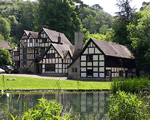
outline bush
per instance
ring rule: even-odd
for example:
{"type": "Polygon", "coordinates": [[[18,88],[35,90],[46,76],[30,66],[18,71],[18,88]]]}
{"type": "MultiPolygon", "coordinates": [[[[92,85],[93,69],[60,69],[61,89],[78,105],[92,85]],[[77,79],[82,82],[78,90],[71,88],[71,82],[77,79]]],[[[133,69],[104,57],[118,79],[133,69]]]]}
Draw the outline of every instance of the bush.
{"type": "Polygon", "coordinates": [[[60,120],[64,119],[69,120],[67,119],[71,120],[70,115],[72,114],[63,114],[62,112],[63,110],[61,104],[58,104],[54,101],[47,101],[46,99],[42,98],[40,99],[39,100],[39,104],[36,105],[33,109],[29,109],[28,111],[24,113],[22,119],[25,120],[60,120]]]}
{"type": "Polygon", "coordinates": [[[119,90],[127,92],[135,93],[139,93],[140,91],[144,91],[149,89],[149,79],[147,78],[136,78],[130,79],[120,78],[118,79],[114,79],[112,82],[111,86],[111,90],[114,94],[119,90]]]}
{"type": "Polygon", "coordinates": [[[110,120],[137,120],[148,119],[148,117],[146,113],[143,112],[147,111],[143,109],[146,108],[142,106],[142,101],[138,100],[139,99],[135,96],[137,95],[130,94],[132,93],[127,94],[123,91],[119,91],[118,93],[117,91],[115,95],[111,95],[110,97],[110,101],[108,115],[110,120]]]}

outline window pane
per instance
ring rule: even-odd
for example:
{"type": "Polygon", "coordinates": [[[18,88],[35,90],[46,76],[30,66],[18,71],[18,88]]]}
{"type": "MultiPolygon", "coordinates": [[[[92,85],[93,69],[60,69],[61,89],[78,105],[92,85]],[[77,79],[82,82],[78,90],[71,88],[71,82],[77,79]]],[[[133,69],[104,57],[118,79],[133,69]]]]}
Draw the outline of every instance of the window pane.
{"type": "Polygon", "coordinates": [[[93,62],[93,66],[98,66],[98,62],[93,62]]]}
{"type": "Polygon", "coordinates": [[[99,67],[99,71],[102,72],[104,72],[104,67],[99,67]]]}
{"type": "Polygon", "coordinates": [[[86,62],[81,62],[81,66],[86,66],[86,62]]]}
{"type": "Polygon", "coordinates": [[[87,62],[87,66],[92,66],[92,62],[87,62]]]}
{"type": "Polygon", "coordinates": [[[99,55],[99,60],[104,60],[104,55],[99,55]]]}
{"type": "Polygon", "coordinates": [[[86,73],[81,73],[81,77],[86,77],[86,73]]]}
{"type": "Polygon", "coordinates": [[[98,71],[98,67],[94,67],[93,69],[94,71],[98,71]]]}
{"type": "Polygon", "coordinates": [[[94,48],[89,48],[89,54],[94,54],[94,48]]]}
{"type": "Polygon", "coordinates": [[[81,56],[81,60],[85,60],[86,62],[86,56],[81,56]]]}
{"type": "Polygon", "coordinates": [[[81,71],[86,71],[86,68],[81,68],[81,71]]]}
{"type": "Polygon", "coordinates": [[[99,62],[99,66],[104,66],[104,62],[99,62]]]}
{"type": "Polygon", "coordinates": [[[98,77],[98,73],[93,73],[93,77],[98,77]]]}
{"type": "Polygon", "coordinates": [[[93,60],[98,60],[98,55],[93,55],[93,60]]]}
{"type": "Polygon", "coordinates": [[[104,77],[104,73],[99,73],[99,77],[104,77]]]}

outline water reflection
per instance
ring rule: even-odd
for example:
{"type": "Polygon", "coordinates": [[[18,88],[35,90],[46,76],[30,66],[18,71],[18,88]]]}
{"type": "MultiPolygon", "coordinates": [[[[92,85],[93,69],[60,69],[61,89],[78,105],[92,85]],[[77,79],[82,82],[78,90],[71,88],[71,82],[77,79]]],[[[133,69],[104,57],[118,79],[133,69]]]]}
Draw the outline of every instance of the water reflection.
{"type": "Polygon", "coordinates": [[[22,95],[10,94],[9,96],[5,95],[0,98],[0,119],[4,118],[5,120],[7,117],[7,112],[10,112],[14,114],[15,115],[22,115],[23,111],[26,109],[31,108],[37,104],[38,100],[38,99],[42,98],[42,97],[47,99],[48,100],[56,100],[64,106],[64,110],[67,111],[71,112],[73,116],[74,115],[80,113],[82,119],[89,119],[94,116],[95,119],[98,120],[106,119],[107,120],[108,105],[109,103],[108,94],[101,92],[93,93],[89,93],[83,92],[85,93],[63,93],[57,94],[59,93],[41,94],[20,94],[22,95]]]}

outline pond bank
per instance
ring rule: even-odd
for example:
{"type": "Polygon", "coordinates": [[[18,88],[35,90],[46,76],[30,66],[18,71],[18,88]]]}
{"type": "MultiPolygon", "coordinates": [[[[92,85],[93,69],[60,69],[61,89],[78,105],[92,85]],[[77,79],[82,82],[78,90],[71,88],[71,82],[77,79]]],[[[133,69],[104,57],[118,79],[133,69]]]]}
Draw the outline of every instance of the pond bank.
{"type": "Polygon", "coordinates": [[[1,93],[56,93],[63,92],[64,93],[73,92],[77,93],[78,92],[89,92],[87,93],[96,92],[110,92],[110,90],[108,89],[99,90],[99,89],[90,90],[86,90],[85,88],[85,90],[81,89],[75,90],[71,89],[73,90],[1,90],[1,93]]]}

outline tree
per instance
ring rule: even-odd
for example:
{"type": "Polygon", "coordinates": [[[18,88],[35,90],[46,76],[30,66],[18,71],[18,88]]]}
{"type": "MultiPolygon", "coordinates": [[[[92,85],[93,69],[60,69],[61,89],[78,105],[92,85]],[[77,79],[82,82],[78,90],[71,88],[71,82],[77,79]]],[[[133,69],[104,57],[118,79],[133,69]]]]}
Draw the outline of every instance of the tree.
{"type": "Polygon", "coordinates": [[[131,2],[133,1],[131,0],[117,0],[117,4],[116,4],[119,8],[119,12],[115,13],[118,15],[116,16],[117,18],[113,25],[113,34],[112,38],[113,42],[117,42],[117,43],[125,45],[126,44],[131,44],[130,38],[129,40],[128,37],[129,32],[127,30],[127,25],[131,22],[133,21],[133,13],[135,12],[135,8],[131,8],[130,3],[131,2]]]}
{"type": "Polygon", "coordinates": [[[150,5],[149,8],[148,8],[137,13],[135,17],[136,17],[138,18],[134,18],[138,21],[136,22],[130,23],[127,28],[128,28],[128,30],[130,34],[129,33],[130,37],[129,35],[131,42],[132,40],[132,46],[134,55],[139,59],[139,60],[137,64],[137,68],[148,70],[150,70],[150,14],[146,14],[150,12],[150,5]]]}
{"type": "Polygon", "coordinates": [[[0,46],[0,65],[11,65],[12,63],[12,61],[11,56],[9,51],[4,48],[1,48],[0,46]]]}
{"type": "Polygon", "coordinates": [[[72,42],[74,41],[74,32],[78,31],[82,28],[81,21],[75,9],[77,8],[75,6],[71,4],[73,2],[71,2],[72,0],[39,0],[39,2],[37,12],[35,24],[35,29],[38,30],[40,29],[41,25],[47,25],[50,29],[62,32],[66,35],[68,39],[72,42]]]}
{"type": "Polygon", "coordinates": [[[11,27],[10,29],[10,24],[7,19],[6,19],[2,17],[0,17],[0,34],[4,36],[5,40],[7,40],[7,42],[10,35],[11,27]]]}

